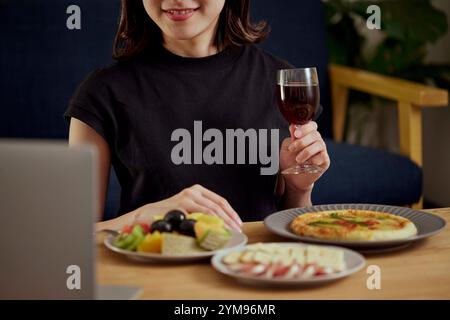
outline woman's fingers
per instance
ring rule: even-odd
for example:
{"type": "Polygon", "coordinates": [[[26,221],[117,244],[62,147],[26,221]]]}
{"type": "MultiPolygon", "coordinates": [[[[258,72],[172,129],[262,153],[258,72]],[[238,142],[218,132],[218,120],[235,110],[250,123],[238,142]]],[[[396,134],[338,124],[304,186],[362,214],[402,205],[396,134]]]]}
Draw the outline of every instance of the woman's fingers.
{"type": "Polygon", "coordinates": [[[238,214],[237,213],[231,206],[226,199],[207,189],[200,185],[195,185],[194,188],[198,188],[202,195],[206,198],[210,200],[219,206],[238,226],[242,225],[242,221],[238,214]]]}
{"type": "Polygon", "coordinates": [[[229,227],[239,232],[241,231],[241,230],[240,226],[225,213],[220,206],[205,197],[200,196],[196,198],[195,197],[194,201],[199,207],[199,211],[211,215],[215,215],[219,217],[224,220],[225,224],[229,227]]]}
{"type": "Polygon", "coordinates": [[[241,231],[240,225],[242,225],[242,221],[236,212],[232,208],[226,200],[213,192],[199,185],[195,185],[182,191],[183,198],[182,199],[182,206],[189,212],[198,211],[213,215],[216,215],[223,219],[228,226],[238,231],[241,231]],[[189,207],[185,207],[188,203],[189,207]]]}
{"type": "Polygon", "coordinates": [[[299,126],[296,126],[291,124],[290,127],[290,131],[292,136],[298,139],[314,131],[317,131],[318,127],[318,124],[314,121],[309,121],[307,124],[299,126]]]}
{"type": "Polygon", "coordinates": [[[228,228],[241,232],[242,221],[238,215],[226,200],[213,192],[199,185],[195,185],[188,188],[184,189],[179,193],[171,197],[171,198],[147,205],[148,208],[145,211],[137,213],[134,218],[136,221],[139,219],[143,220],[145,217],[153,219],[153,216],[162,212],[167,212],[174,209],[182,210],[186,214],[194,212],[202,212],[206,214],[218,216],[224,221],[228,228]]]}
{"type": "Polygon", "coordinates": [[[299,152],[307,147],[311,145],[315,142],[322,139],[320,133],[317,131],[313,131],[302,137],[300,138],[295,140],[289,145],[288,150],[292,152],[299,152]]]}
{"type": "Polygon", "coordinates": [[[297,153],[296,162],[300,164],[307,162],[321,166],[329,166],[329,157],[326,149],[326,145],[317,129],[318,127],[316,122],[312,121],[298,128],[293,125],[290,126],[291,133],[297,138],[286,146],[290,152],[297,153]]]}
{"type": "Polygon", "coordinates": [[[330,164],[330,160],[328,155],[326,151],[324,150],[309,159],[309,163],[315,165],[319,166],[326,169],[328,168],[330,164]]]}
{"type": "Polygon", "coordinates": [[[321,152],[326,150],[326,146],[323,140],[319,140],[317,141],[300,151],[296,157],[296,161],[300,164],[303,163],[307,161],[314,156],[320,153],[321,152]]]}

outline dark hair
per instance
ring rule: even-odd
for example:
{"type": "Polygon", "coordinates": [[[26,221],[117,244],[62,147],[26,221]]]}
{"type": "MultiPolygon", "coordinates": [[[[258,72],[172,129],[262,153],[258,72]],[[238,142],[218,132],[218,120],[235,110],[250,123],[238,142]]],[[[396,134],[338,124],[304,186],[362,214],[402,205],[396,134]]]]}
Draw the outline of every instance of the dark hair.
{"type": "MultiPolygon", "coordinates": [[[[118,30],[115,37],[113,49],[113,58],[119,60],[125,60],[134,57],[151,46],[160,45],[162,42],[162,34],[159,28],[148,15],[144,7],[142,0],[121,0],[121,15],[118,30]]],[[[268,35],[270,30],[265,21],[261,21],[257,23],[252,23],[250,19],[250,0],[225,0],[225,4],[219,18],[218,27],[215,40],[217,47],[221,49],[231,46],[238,46],[262,42],[268,35]]]]}

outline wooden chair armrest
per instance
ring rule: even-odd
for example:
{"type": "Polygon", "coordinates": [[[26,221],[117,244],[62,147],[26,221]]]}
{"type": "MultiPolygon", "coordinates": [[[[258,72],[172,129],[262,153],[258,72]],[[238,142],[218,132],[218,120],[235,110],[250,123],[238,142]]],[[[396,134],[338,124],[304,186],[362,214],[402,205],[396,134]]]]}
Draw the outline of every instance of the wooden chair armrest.
{"type": "Polygon", "coordinates": [[[398,105],[400,140],[400,148],[401,153],[409,157],[420,165],[422,164],[421,151],[421,136],[422,132],[421,123],[421,108],[430,107],[443,107],[448,105],[448,92],[445,90],[371,72],[349,67],[331,64],[329,66],[332,94],[333,116],[333,131],[334,139],[339,142],[343,141],[348,98],[348,91],[352,89],[386,98],[396,101],[398,105]]]}
{"type": "Polygon", "coordinates": [[[405,80],[378,74],[371,72],[349,67],[332,64],[329,67],[331,82],[339,86],[360,91],[393,100],[409,103],[419,107],[436,107],[448,105],[448,91],[405,80]]]}

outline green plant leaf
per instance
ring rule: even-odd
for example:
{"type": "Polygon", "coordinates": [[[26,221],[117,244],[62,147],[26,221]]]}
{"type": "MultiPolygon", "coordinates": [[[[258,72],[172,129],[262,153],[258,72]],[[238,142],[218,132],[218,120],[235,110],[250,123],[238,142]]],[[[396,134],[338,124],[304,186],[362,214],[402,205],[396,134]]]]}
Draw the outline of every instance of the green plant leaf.
{"type": "Polygon", "coordinates": [[[331,62],[367,69],[375,72],[423,82],[431,78],[439,87],[448,88],[449,74],[443,66],[428,69],[424,63],[426,52],[426,45],[435,42],[448,31],[448,26],[446,14],[433,6],[430,0],[372,0],[368,1],[340,0],[325,0],[324,4],[327,12],[328,30],[328,42],[331,62]],[[355,25],[355,19],[368,18],[367,7],[372,4],[380,5],[381,11],[382,31],[385,35],[385,39],[376,47],[372,56],[363,58],[362,48],[367,38],[355,25]]]}
{"type": "Polygon", "coordinates": [[[447,32],[448,28],[447,18],[444,12],[433,7],[429,0],[404,0],[388,1],[384,0],[377,3],[380,6],[382,15],[382,28],[388,37],[420,43],[434,43],[447,32]]]}
{"type": "Polygon", "coordinates": [[[425,57],[426,53],[424,44],[412,42],[406,42],[391,38],[387,38],[378,46],[373,57],[366,62],[366,69],[376,72],[389,75],[395,75],[407,69],[411,66],[421,64],[425,57]]]}
{"type": "Polygon", "coordinates": [[[364,38],[359,34],[354,26],[354,21],[349,15],[344,13],[339,22],[331,26],[329,26],[328,31],[329,38],[328,42],[330,50],[330,62],[356,66],[360,64],[360,52],[364,38]]]}

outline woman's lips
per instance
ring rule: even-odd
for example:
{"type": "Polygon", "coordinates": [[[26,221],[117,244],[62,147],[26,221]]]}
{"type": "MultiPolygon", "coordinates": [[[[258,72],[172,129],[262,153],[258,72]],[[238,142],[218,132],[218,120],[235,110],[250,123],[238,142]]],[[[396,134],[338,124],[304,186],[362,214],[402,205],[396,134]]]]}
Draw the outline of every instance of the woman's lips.
{"type": "Polygon", "coordinates": [[[169,10],[164,10],[164,11],[169,18],[174,21],[183,21],[189,19],[194,14],[197,9],[167,9],[169,10]]]}

